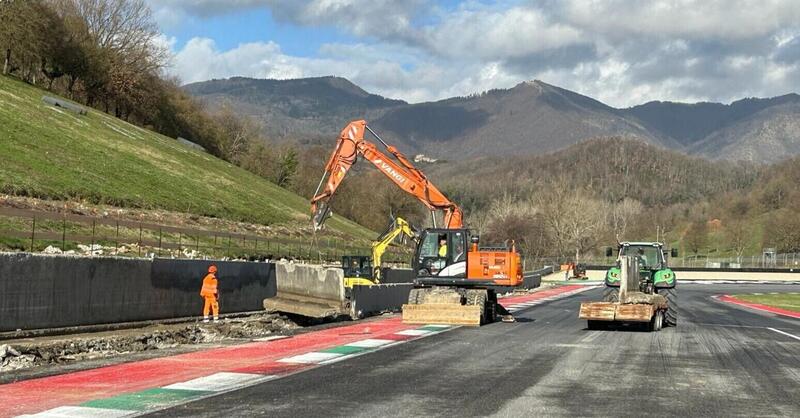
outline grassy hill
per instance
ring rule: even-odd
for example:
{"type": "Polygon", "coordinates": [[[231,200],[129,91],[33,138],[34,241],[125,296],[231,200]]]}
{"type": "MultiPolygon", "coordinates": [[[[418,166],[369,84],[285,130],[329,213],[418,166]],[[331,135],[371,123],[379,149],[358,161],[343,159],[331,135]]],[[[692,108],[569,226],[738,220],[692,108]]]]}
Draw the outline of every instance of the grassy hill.
{"type": "MultiPolygon", "coordinates": [[[[201,151],[190,148],[175,140],[135,126],[101,112],[90,109],[87,115],[78,115],[42,102],[42,96],[50,93],[11,78],[0,76],[0,154],[4,157],[0,169],[0,191],[9,194],[56,200],[85,200],[92,203],[148,209],[161,209],[266,225],[297,226],[310,226],[308,200],[279,187],[255,175],[201,151]]],[[[335,217],[326,224],[330,228],[356,238],[374,238],[374,233],[346,219],[335,217]]]]}

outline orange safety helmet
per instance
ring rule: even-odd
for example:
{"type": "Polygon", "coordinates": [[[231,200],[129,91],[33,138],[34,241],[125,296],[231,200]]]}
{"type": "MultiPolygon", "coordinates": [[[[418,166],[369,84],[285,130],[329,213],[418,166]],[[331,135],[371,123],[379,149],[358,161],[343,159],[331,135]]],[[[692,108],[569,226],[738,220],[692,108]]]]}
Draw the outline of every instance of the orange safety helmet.
{"type": "Polygon", "coordinates": [[[211,264],[213,265],[209,266],[208,271],[209,273],[213,273],[212,274],[217,272],[217,268],[216,265],[211,264]]]}

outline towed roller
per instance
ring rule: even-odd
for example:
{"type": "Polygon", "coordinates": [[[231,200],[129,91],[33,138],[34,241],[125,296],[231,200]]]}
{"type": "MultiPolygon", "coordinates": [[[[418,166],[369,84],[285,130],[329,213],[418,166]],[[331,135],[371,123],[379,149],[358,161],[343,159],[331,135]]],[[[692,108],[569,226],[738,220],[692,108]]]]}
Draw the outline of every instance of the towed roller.
{"type": "Polygon", "coordinates": [[[654,291],[653,287],[646,279],[642,280],[640,273],[641,258],[637,256],[620,256],[620,283],[618,292],[609,292],[606,296],[606,300],[601,302],[582,302],[579,311],[579,319],[587,320],[587,327],[591,330],[597,330],[604,329],[613,324],[630,323],[645,325],[649,331],[658,331],[666,324],[665,320],[667,312],[671,309],[668,299],[654,291]]]}

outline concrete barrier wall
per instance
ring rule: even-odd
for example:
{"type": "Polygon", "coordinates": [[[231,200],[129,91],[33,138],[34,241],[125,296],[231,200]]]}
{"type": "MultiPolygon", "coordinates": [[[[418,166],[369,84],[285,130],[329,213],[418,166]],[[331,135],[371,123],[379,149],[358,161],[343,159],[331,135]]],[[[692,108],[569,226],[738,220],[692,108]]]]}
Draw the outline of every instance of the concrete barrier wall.
{"type": "Polygon", "coordinates": [[[289,294],[312,299],[316,298],[334,301],[344,301],[344,277],[342,268],[331,268],[318,265],[307,265],[282,262],[278,262],[276,266],[277,289],[280,294],[289,294]]]}
{"type": "MultiPolygon", "coordinates": [[[[210,261],[114,258],[99,258],[56,256],[22,253],[1,253],[0,258],[0,331],[6,331],[81,326],[201,315],[202,305],[199,290],[210,261]]],[[[275,273],[273,264],[261,263],[214,262],[219,268],[221,307],[223,313],[260,310],[263,298],[275,296],[275,273]]]]}

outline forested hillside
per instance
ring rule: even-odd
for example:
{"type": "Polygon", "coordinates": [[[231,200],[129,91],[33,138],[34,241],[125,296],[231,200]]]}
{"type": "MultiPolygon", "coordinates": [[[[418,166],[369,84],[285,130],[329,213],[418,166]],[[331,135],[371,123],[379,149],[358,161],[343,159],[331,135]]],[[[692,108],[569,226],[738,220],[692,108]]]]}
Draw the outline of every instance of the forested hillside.
{"type": "Polygon", "coordinates": [[[800,96],[793,93],[771,98],[745,98],[729,104],[704,103],[651,102],[623,109],[614,108],[590,97],[538,80],[522,82],[509,89],[497,89],[425,103],[407,103],[371,95],[346,79],[330,77],[289,80],[263,80],[238,77],[190,84],[185,89],[211,106],[225,104],[259,124],[272,140],[292,139],[319,142],[335,135],[350,119],[365,119],[386,139],[409,154],[422,153],[437,159],[467,159],[488,156],[512,156],[550,153],[593,138],[610,136],[635,138],[673,150],[714,159],[760,163],[779,161],[800,152],[800,96]]]}

